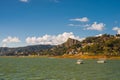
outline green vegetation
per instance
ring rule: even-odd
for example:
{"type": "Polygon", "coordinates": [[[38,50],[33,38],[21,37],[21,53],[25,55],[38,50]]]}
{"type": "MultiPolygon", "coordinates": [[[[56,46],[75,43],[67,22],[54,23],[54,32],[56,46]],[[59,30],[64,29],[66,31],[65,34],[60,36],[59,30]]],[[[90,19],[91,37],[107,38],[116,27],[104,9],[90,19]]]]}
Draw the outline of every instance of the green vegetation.
{"type": "Polygon", "coordinates": [[[85,46],[81,48],[81,51],[90,53],[91,55],[91,53],[95,55],[100,54],[111,56],[120,56],[120,44],[119,46],[120,42],[120,36],[119,35],[113,36],[115,35],[110,35],[104,34],[104,35],[97,37],[90,37],[83,41],[83,44],[87,44],[85,46]]]}
{"type": "Polygon", "coordinates": [[[59,46],[58,46],[51,51],[52,50],[48,51],[54,53],[54,55],[58,55],[69,54],[77,54],[82,53],[84,56],[84,54],[91,55],[99,55],[114,56],[120,56],[120,36],[119,34],[115,35],[103,34],[102,36],[94,37],[88,37],[84,40],[81,42],[78,41],[73,39],[68,39],[68,41],[67,41],[59,46]]]}
{"type": "Polygon", "coordinates": [[[80,41],[73,39],[69,38],[65,43],[58,45],[54,46],[56,45],[37,45],[24,47],[16,48],[0,48],[1,54],[1,55],[12,56],[20,56],[37,55],[46,55],[55,56],[67,54],[78,54],[80,53],[84,55],[84,54],[91,55],[97,55],[114,56],[120,56],[120,34],[113,35],[105,34],[101,35],[103,36],[92,37],[88,37],[84,40],[80,42],[80,41]]]}

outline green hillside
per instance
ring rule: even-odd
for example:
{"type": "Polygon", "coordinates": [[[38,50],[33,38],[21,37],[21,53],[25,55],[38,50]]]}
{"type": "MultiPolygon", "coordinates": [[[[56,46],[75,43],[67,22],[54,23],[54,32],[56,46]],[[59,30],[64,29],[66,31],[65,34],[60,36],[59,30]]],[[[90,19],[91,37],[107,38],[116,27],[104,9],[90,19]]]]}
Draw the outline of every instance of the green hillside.
{"type": "Polygon", "coordinates": [[[69,38],[65,43],[58,45],[54,46],[56,45],[37,45],[24,47],[14,48],[0,48],[1,54],[2,55],[10,56],[14,56],[18,55],[16,56],[22,55],[26,56],[31,55],[50,55],[55,56],[67,54],[73,54],[90,55],[98,55],[115,56],[120,56],[120,36],[119,34],[115,35],[103,34],[102,36],[98,36],[88,37],[82,41],[81,42],[77,40],[69,38]]]}
{"type": "Polygon", "coordinates": [[[76,54],[87,55],[85,54],[90,55],[100,55],[115,56],[119,56],[120,54],[120,35],[116,34],[118,35],[114,35],[104,34],[102,36],[92,37],[88,37],[84,40],[81,42],[77,40],[71,39],[70,38],[67,40],[68,41],[56,47],[52,48],[53,49],[48,51],[52,53],[51,54],[57,55],[70,54],[76,54]]]}

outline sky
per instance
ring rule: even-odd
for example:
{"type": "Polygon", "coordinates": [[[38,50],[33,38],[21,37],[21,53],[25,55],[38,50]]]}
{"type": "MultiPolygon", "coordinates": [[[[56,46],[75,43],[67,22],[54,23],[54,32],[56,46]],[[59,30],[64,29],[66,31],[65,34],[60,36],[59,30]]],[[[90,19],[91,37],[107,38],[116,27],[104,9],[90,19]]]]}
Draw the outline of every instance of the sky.
{"type": "Polygon", "coordinates": [[[99,35],[104,34],[110,34],[114,35],[116,34],[120,34],[120,1],[118,0],[0,0],[0,47],[19,47],[23,46],[32,45],[45,44],[56,45],[60,44],[64,42],[69,38],[80,40],[80,41],[86,38],[86,37],[99,35]]]}

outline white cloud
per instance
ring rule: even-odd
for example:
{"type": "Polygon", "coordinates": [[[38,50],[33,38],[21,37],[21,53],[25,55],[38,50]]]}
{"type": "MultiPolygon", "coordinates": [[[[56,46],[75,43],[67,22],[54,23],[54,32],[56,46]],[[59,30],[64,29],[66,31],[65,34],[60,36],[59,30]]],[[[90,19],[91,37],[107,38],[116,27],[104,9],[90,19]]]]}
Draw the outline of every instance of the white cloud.
{"type": "Polygon", "coordinates": [[[20,42],[19,38],[15,37],[12,37],[10,36],[8,37],[2,40],[4,41],[1,42],[6,43],[16,43],[20,42]]]}
{"type": "Polygon", "coordinates": [[[5,43],[1,45],[3,46],[1,47],[6,47],[8,45],[5,43]]]}
{"type": "Polygon", "coordinates": [[[29,1],[27,0],[20,0],[21,2],[25,2],[25,3],[29,1]]]}
{"type": "Polygon", "coordinates": [[[104,23],[100,23],[94,22],[93,24],[85,28],[88,30],[95,30],[102,31],[104,29],[105,25],[104,23]]]}
{"type": "Polygon", "coordinates": [[[116,27],[112,27],[114,28],[111,30],[117,31],[117,34],[120,34],[120,28],[116,27]]]}
{"type": "Polygon", "coordinates": [[[80,36],[76,36],[71,32],[67,33],[67,32],[62,33],[64,34],[52,35],[47,35],[47,34],[41,37],[27,37],[26,39],[26,43],[31,44],[45,44],[56,45],[64,43],[68,38],[74,38],[72,39],[82,40],[82,39],[78,37],[80,36]]]}
{"type": "Polygon", "coordinates": [[[102,34],[97,34],[99,35],[94,35],[97,37],[104,35],[102,34]]]}
{"type": "MultiPolygon", "coordinates": [[[[74,27],[78,26],[83,27],[85,31],[86,30],[94,30],[101,31],[105,28],[105,24],[103,23],[99,23],[95,22],[92,24],[88,23],[90,24],[86,23],[84,23],[74,24],[72,23],[67,25],[70,26],[76,26],[74,27]]],[[[90,20],[86,17],[82,17],[84,18],[80,18],[70,19],[70,21],[74,21],[83,22],[88,22],[90,20]]]]}
{"type": "Polygon", "coordinates": [[[91,25],[89,24],[68,24],[68,26],[79,27],[85,27],[83,28],[88,27],[91,25]]]}
{"type": "Polygon", "coordinates": [[[79,26],[83,26],[79,24],[68,24],[68,26],[77,26],[75,27],[79,26]]]}
{"type": "Polygon", "coordinates": [[[90,20],[86,17],[82,17],[84,18],[78,18],[70,19],[70,21],[75,21],[84,22],[88,22],[90,20]]]}

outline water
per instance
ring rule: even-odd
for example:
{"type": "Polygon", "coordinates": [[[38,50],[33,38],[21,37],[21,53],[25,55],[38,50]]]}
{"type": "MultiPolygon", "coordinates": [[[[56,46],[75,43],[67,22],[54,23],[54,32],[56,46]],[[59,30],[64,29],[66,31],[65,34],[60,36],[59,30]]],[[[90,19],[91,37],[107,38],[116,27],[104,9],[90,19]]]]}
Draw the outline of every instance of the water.
{"type": "Polygon", "coordinates": [[[98,64],[97,65],[96,60],[84,60],[85,63],[80,65],[76,64],[77,59],[66,59],[48,58],[20,58],[6,57],[1,57],[0,60],[0,80],[120,80],[120,60],[107,60],[107,63],[103,64],[98,64]]]}

